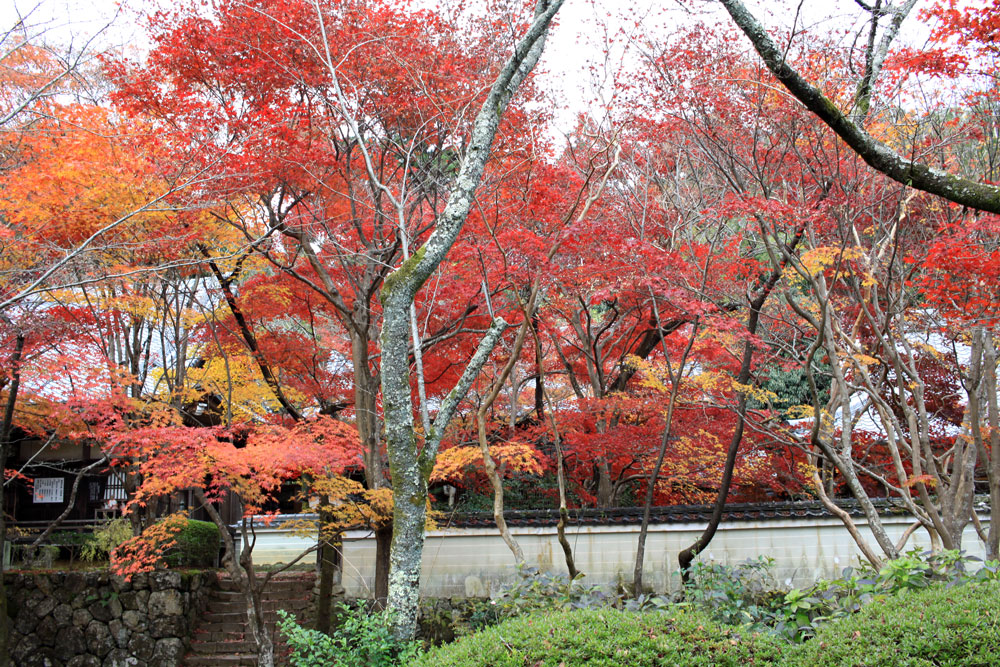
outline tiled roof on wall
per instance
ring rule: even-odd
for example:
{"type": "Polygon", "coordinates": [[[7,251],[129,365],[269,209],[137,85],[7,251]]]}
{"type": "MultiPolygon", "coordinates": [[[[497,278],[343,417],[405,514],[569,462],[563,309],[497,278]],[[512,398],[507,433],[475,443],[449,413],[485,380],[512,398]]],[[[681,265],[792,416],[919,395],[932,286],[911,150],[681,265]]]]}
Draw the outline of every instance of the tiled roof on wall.
{"type": "MultiPolygon", "coordinates": [[[[735,503],[727,504],[724,511],[722,523],[743,521],[775,520],[798,518],[835,518],[820,501],[784,501],[765,503],[735,503]]],[[[613,508],[605,509],[568,509],[569,525],[618,525],[641,524],[643,515],[643,508],[613,508]]],[[[682,523],[704,523],[709,521],[713,509],[712,505],[680,505],[652,508],[650,523],[659,524],[682,523]]],[[[559,519],[559,509],[506,511],[504,515],[509,527],[538,526],[555,526],[559,519]]],[[[491,512],[456,513],[439,514],[437,520],[438,527],[493,527],[495,523],[491,512]]],[[[881,515],[910,515],[898,501],[874,500],[873,504],[881,515]]],[[[864,516],[861,507],[855,500],[838,500],[836,504],[853,516],[864,516]]],[[[988,503],[979,502],[976,511],[989,513],[988,503]]]]}
{"type": "MultiPolygon", "coordinates": [[[[811,518],[836,518],[818,501],[782,501],[761,503],[730,503],[725,506],[722,524],[735,522],[811,518]]],[[[629,507],[604,509],[584,508],[568,509],[569,526],[636,525],[642,522],[643,508],[629,507]]],[[[707,523],[713,511],[713,505],[677,505],[652,508],[650,520],[651,524],[692,523],[707,523]]],[[[434,516],[438,529],[451,528],[495,528],[492,512],[439,512],[434,516]]],[[[554,508],[541,510],[507,510],[504,515],[509,527],[552,527],[559,522],[559,510],[554,508]]],[[[879,514],[885,516],[909,516],[907,510],[896,500],[883,500],[872,501],[879,514]]],[[[257,518],[261,522],[277,529],[285,521],[315,518],[316,514],[280,514],[257,518]]],[[[859,517],[865,516],[859,504],[852,500],[837,500],[836,504],[852,516],[859,517]]],[[[989,515],[988,496],[978,497],[974,507],[980,515],[989,515]]]]}

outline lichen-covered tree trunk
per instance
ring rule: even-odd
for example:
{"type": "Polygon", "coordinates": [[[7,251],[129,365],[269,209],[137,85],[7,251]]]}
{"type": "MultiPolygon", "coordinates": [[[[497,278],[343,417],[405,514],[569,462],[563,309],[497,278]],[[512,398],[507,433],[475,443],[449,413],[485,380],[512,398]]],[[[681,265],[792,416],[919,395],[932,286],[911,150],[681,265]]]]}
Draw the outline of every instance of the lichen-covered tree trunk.
{"type": "Polygon", "coordinates": [[[385,280],[380,296],[383,307],[382,352],[382,382],[385,428],[394,498],[393,537],[390,559],[388,609],[395,614],[395,634],[400,637],[415,636],[428,481],[443,431],[468,388],[506,328],[506,323],[498,318],[491,327],[459,382],[444,400],[423,443],[418,443],[413,424],[409,363],[410,308],[418,291],[440,264],[456,240],[466,220],[504,110],[541,55],[549,25],[563,0],[537,0],[534,20],[497,77],[475,119],[468,148],[447,203],[427,241],[385,280]]]}

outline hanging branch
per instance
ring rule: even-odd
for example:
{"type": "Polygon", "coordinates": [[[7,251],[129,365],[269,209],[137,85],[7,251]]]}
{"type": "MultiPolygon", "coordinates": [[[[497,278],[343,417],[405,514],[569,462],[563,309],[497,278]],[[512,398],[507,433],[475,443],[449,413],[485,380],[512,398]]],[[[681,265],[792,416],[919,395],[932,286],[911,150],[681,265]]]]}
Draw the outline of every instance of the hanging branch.
{"type": "Polygon", "coordinates": [[[1000,214],[1000,187],[966,179],[906,158],[869,134],[858,124],[838,109],[835,104],[788,63],[783,52],[768,34],[766,30],[739,0],[720,0],[734,21],[749,39],[767,67],[792,95],[829,127],[872,168],[901,183],[971,208],[1000,214]]]}

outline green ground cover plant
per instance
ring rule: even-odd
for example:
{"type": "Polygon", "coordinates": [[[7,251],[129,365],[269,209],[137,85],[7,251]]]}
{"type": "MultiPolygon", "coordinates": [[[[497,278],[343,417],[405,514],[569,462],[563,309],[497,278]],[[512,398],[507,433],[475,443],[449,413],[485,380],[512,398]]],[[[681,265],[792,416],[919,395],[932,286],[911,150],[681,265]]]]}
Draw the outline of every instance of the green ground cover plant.
{"type": "Polygon", "coordinates": [[[279,624],[292,649],[291,664],[295,667],[397,665],[475,667],[518,665],[569,667],[576,665],[683,666],[772,665],[779,667],[867,667],[912,666],[983,667],[1000,664],[1000,562],[978,563],[958,552],[910,553],[878,570],[846,568],[839,579],[823,580],[805,589],[777,590],[771,572],[773,561],[765,557],[731,566],[710,562],[696,564],[683,601],[660,596],[631,597],[624,591],[606,591],[581,580],[524,569],[519,582],[478,607],[472,633],[424,653],[418,643],[395,640],[386,615],[343,606],[338,613],[340,627],[330,636],[299,627],[288,616],[279,624]]]}
{"type": "Polygon", "coordinates": [[[825,623],[855,614],[867,604],[907,591],[916,591],[942,584],[953,586],[969,582],[991,581],[1000,579],[1000,563],[993,561],[983,563],[958,551],[924,552],[914,550],[896,560],[890,561],[879,571],[866,566],[845,568],[839,578],[819,581],[810,587],[779,591],[770,572],[774,560],[764,557],[731,566],[711,562],[694,564],[684,603],[707,613],[716,621],[729,625],[744,625],[754,630],[772,632],[792,641],[801,642],[813,637],[825,623]]]}
{"type": "Polygon", "coordinates": [[[1000,582],[993,581],[952,586],[941,584],[919,591],[909,590],[871,602],[858,613],[827,624],[818,630],[814,638],[798,647],[793,664],[797,667],[933,667],[994,667],[1000,664],[1000,582]]]}
{"type": "Polygon", "coordinates": [[[119,545],[132,537],[132,526],[127,518],[116,518],[97,526],[91,534],[87,535],[81,549],[81,558],[88,562],[92,562],[108,559],[110,553],[119,545]]]}
{"type": "Polygon", "coordinates": [[[392,616],[386,612],[369,613],[363,608],[353,608],[341,603],[338,613],[339,624],[331,635],[303,627],[297,624],[292,616],[283,611],[279,611],[278,629],[286,639],[291,652],[289,660],[293,667],[404,667],[413,663],[422,653],[419,643],[395,638],[392,633],[392,616]]]}
{"type": "Polygon", "coordinates": [[[765,633],[745,632],[719,624],[700,612],[676,608],[662,612],[639,613],[609,608],[528,614],[512,619],[432,650],[412,664],[416,667],[482,666],[509,667],[529,665],[541,667],[569,667],[573,665],[604,667],[659,665],[689,665],[693,667],[752,665],[774,665],[782,656],[791,654],[794,646],[765,633]]]}
{"type": "Polygon", "coordinates": [[[666,611],[636,613],[610,608],[534,613],[514,618],[432,650],[412,663],[416,667],[467,667],[506,666],[573,667],[577,665],[647,667],[673,665],[691,666],[772,665],[779,667],[986,667],[1000,664],[1000,581],[972,582],[956,585],[935,582],[928,587],[904,589],[871,602],[856,614],[831,621],[820,628],[812,639],[798,644],[747,625],[736,627],[724,625],[691,606],[674,606],[666,611]]]}

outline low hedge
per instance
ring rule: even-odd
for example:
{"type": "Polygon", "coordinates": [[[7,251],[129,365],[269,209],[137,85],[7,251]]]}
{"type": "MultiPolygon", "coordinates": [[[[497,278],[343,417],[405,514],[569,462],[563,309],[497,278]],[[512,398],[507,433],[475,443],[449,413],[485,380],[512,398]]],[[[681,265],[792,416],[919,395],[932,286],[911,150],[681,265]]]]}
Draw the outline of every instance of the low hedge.
{"type": "Polygon", "coordinates": [[[1000,582],[990,582],[904,593],[871,602],[855,615],[823,626],[814,638],[801,645],[790,644],[777,637],[719,625],[701,613],[678,608],[663,612],[634,613],[605,609],[535,614],[516,618],[430,651],[413,664],[422,667],[532,666],[545,667],[572,667],[576,665],[646,667],[672,665],[690,666],[773,665],[780,667],[991,667],[1000,664],[1000,582]]]}
{"type": "Polygon", "coordinates": [[[858,613],[820,628],[815,638],[802,645],[798,652],[796,666],[843,667],[994,667],[1000,664],[1000,582],[966,584],[948,588],[940,586],[916,593],[910,592],[870,602],[858,613]]]}
{"type": "Polygon", "coordinates": [[[210,567],[214,565],[219,552],[221,541],[219,530],[215,523],[188,519],[181,530],[174,538],[176,545],[169,549],[164,556],[165,561],[172,567],[210,567]]]}
{"type": "Polygon", "coordinates": [[[602,667],[680,665],[695,667],[735,667],[741,665],[776,665],[783,656],[792,654],[794,647],[773,636],[741,632],[737,629],[721,626],[700,613],[681,611],[637,613],[605,608],[601,609],[537,614],[518,617],[430,651],[411,665],[422,667],[525,667],[571,667],[575,665],[602,667]]]}

